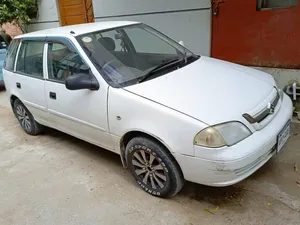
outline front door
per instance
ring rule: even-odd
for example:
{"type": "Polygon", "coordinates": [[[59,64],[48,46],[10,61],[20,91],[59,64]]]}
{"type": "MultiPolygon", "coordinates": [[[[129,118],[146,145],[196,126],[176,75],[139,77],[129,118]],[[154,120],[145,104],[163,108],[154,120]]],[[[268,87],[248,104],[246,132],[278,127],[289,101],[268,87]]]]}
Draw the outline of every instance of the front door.
{"type": "Polygon", "coordinates": [[[104,87],[97,91],[85,90],[68,90],[65,86],[65,81],[67,77],[77,73],[86,73],[87,75],[91,72],[87,64],[83,61],[81,57],[71,45],[62,42],[50,41],[48,43],[48,56],[47,65],[48,69],[45,90],[48,107],[49,119],[52,127],[70,134],[74,136],[107,149],[113,150],[112,142],[108,131],[107,110],[107,91],[104,87]]]}
{"type": "Polygon", "coordinates": [[[286,68],[300,68],[300,46],[298,43],[300,39],[300,31],[299,27],[300,21],[300,6],[298,0],[212,0],[213,4],[212,11],[213,22],[212,31],[212,56],[221,59],[249,66],[273,67],[286,68]]]}

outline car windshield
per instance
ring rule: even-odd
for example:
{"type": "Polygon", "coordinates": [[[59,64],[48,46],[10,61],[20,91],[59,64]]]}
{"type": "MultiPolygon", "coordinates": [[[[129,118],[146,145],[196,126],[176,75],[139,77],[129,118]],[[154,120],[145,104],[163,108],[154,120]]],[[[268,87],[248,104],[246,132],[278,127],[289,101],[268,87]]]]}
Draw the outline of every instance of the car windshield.
{"type": "Polygon", "coordinates": [[[146,81],[146,80],[155,78],[186,65],[199,58],[199,56],[195,55],[180,44],[154,29],[144,24],[129,25],[131,26],[120,27],[103,31],[99,31],[77,36],[78,41],[88,56],[109,84],[115,87],[122,87],[146,81]]]}

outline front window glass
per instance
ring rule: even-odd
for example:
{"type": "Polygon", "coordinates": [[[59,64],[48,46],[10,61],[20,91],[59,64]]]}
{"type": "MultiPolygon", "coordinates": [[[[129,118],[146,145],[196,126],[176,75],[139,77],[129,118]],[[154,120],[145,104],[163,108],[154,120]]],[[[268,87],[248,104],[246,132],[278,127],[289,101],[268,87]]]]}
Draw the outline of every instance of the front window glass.
{"type": "Polygon", "coordinates": [[[66,46],[60,43],[50,43],[49,45],[48,56],[48,69],[49,79],[54,80],[60,82],[65,82],[66,78],[69,76],[80,73],[85,73],[89,76],[89,68],[82,60],[82,59],[78,53],[71,50],[66,46]]]}
{"type": "Polygon", "coordinates": [[[112,29],[104,31],[100,31],[81,35],[76,38],[94,64],[100,71],[109,84],[115,87],[122,87],[138,83],[161,76],[173,70],[175,70],[192,62],[199,58],[197,56],[176,42],[150,27],[143,24],[139,24],[112,29]]]}

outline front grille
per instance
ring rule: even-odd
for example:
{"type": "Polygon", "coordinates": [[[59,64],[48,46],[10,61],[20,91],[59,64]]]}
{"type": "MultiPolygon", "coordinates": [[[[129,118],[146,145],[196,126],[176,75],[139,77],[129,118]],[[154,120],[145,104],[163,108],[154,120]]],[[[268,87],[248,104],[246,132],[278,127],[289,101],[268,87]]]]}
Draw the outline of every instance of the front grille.
{"type": "Polygon", "coordinates": [[[279,93],[277,91],[277,94],[275,98],[271,103],[271,107],[273,108],[269,108],[268,106],[259,114],[255,116],[254,117],[255,120],[259,123],[265,119],[268,115],[273,114],[270,112],[274,112],[275,109],[279,101],[280,97],[279,93]]]}
{"type": "Polygon", "coordinates": [[[261,122],[265,119],[270,115],[274,113],[276,107],[277,107],[280,97],[280,95],[278,91],[277,92],[275,98],[261,111],[255,115],[253,116],[250,115],[246,113],[247,114],[243,114],[243,116],[248,122],[252,124],[256,123],[260,123],[261,122]]]}

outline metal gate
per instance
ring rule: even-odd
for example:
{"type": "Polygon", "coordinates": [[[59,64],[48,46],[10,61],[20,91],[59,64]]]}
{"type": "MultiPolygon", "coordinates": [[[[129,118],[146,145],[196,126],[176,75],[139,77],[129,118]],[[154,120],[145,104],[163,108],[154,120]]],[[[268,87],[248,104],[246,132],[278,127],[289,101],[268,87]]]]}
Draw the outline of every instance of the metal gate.
{"type": "Polygon", "coordinates": [[[253,66],[284,68],[291,68],[300,69],[300,6],[297,0],[212,0],[212,56],[221,59],[234,62],[245,65],[253,66]]]}

